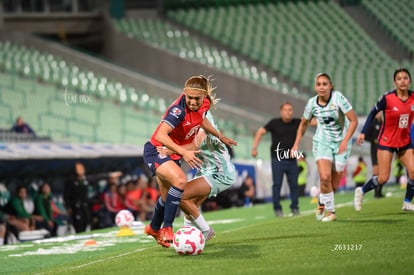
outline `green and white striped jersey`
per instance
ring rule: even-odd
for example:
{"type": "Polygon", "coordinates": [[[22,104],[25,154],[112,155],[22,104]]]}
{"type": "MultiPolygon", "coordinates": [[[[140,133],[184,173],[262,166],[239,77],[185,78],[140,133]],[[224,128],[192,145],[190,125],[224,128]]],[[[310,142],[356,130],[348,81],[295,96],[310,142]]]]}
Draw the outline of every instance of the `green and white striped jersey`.
{"type": "MultiPolygon", "coordinates": [[[[202,166],[197,173],[199,175],[216,174],[232,172],[236,169],[231,161],[230,155],[227,149],[225,144],[216,137],[206,132],[207,136],[200,146],[200,152],[198,156],[203,162],[202,166]]],[[[219,129],[211,114],[211,112],[207,112],[206,117],[217,131],[219,131],[219,129]]]]}
{"type": "Polygon", "coordinates": [[[315,141],[324,142],[341,142],[345,135],[349,125],[349,122],[345,115],[348,112],[353,109],[348,100],[344,97],[342,93],[338,91],[332,91],[328,102],[325,107],[318,104],[318,95],[315,96],[309,99],[306,105],[303,116],[305,119],[309,120],[315,117],[318,123],[316,132],[313,138],[315,141]]]}

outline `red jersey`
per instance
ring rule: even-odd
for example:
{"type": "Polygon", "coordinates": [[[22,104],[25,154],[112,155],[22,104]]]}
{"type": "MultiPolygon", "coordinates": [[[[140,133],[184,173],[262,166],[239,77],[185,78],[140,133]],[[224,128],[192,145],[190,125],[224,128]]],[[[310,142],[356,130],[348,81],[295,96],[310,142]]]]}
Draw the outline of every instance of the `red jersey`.
{"type": "Polygon", "coordinates": [[[408,100],[403,101],[397,96],[396,89],[383,94],[374,107],[379,111],[383,110],[384,117],[378,138],[378,145],[394,148],[401,148],[410,144],[411,143],[410,136],[410,131],[411,121],[413,120],[414,112],[414,94],[412,91],[408,91],[408,100]]]}
{"type": "MultiPolygon", "coordinates": [[[[206,113],[210,107],[210,102],[206,97],[200,108],[196,111],[192,111],[187,107],[184,92],[180,97],[175,100],[167,109],[161,122],[164,122],[171,126],[173,129],[170,133],[170,137],[176,144],[181,145],[187,144],[191,143],[197,134],[200,127],[202,123],[206,113]]],[[[150,141],[153,146],[162,146],[162,144],[155,139],[157,133],[161,124],[160,124],[155,131],[152,136],[150,141]]],[[[181,158],[181,156],[177,154],[173,154],[169,157],[174,160],[177,160],[181,158]]]]}

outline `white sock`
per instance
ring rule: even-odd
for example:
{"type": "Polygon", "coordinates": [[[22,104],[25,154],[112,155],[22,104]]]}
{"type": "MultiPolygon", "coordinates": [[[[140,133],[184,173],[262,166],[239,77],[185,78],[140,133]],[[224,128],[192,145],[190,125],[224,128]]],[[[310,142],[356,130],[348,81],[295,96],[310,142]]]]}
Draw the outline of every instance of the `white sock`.
{"type": "Polygon", "coordinates": [[[0,238],[0,246],[4,244],[4,238],[0,238]]]}
{"type": "Polygon", "coordinates": [[[324,205],[324,199],[323,201],[324,198],[322,193],[320,193],[318,197],[320,198],[318,198],[318,202],[320,205],[324,205]]]}
{"type": "Polygon", "coordinates": [[[334,197],[334,193],[332,192],[324,194],[321,193],[320,195],[321,200],[325,205],[325,211],[331,212],[335,212],[334,197]]]}
{"type": "Polygon", "coordinates": [[[209,231],[210,229],[210,228],[206,221],[202,215],[201,213],[199,216],[199,217],[194,220],[195,225],[203,232],[209,231]]]}
{"type": "Polygon", "coordinates": [[[184,226],[194,226],[193,221],[189,219],[188,219],[186,215],[184,215],[184,226]]]}

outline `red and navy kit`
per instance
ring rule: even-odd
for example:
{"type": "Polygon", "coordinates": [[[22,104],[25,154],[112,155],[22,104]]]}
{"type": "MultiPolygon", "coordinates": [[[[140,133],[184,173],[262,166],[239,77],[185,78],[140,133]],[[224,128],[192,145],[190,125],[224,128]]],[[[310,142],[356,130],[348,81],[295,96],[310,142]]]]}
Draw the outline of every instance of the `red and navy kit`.
{"type": "MultiPolygon", "coordinates": [[[[192,111],[188,108],[186,104],[185,96],[183,93],[176,101],[172,103],[165,113],[161,123],[164,122],[171,126],[173,129],[170,133],[170,137],[176,144],[181,145],[188,144],[192,142],[196,135],[202,123],[206,112],[210,109],[210,104],[209,99],[205,98],[203,103],[200,108],[196,111],[192,111]]],[[[155,139],[157,133],[161,124],[160,124],[155,131],[150,140],[152,145],[157,146],[162,146],[162,144],[155,139]]],[[[178,159],[182,156],[174,154],[170,156],[173,159],[178,159]]]]}
{"type": "Polygon", "coordinates": [[[414,115],[414,93],[409,90],[408,93],[408,99],[404,101],[398,97],[396,90],[392,90],[383,94],[371,111],[365,123],[361,133],[365,134],[371,122],[379,111],[383,111],[383,122],[378,137],[378,148],[394,151],[405,150],[413,147],[410,138],[410,128],[414,115]]]}
{"type": "Polygon", "coordinates": [[[154,174],[157,167],[168,160],[174,160],[180,165],[181,155],[175,154],[168,156],[163,156],[158,154],[155,147],[164,145],[154,139],[162,122],[165,122],[173,128],[169,135],[174,142],[179,145],[189,144],[193,141],[199,130],[206,114],[210,107],[210,102],[206,97],[198,111],[191,111],[186,104],[185,94],[183,93],[180,97],[169,106],[160,124],[155,131],[149,142],[146,143],[144,147],[144,161],[153,173],[154,174]]]}

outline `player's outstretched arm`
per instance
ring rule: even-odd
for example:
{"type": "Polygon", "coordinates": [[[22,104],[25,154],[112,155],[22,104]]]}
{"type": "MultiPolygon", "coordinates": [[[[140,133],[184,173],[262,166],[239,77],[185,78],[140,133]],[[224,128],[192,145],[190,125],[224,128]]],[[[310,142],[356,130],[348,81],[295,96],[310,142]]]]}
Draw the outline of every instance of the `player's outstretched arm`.
{"type": "Polygon", "coordinates": [[[291,147],[291,152],[297,152],[300,142],[302,138],[306,131],[309,124],[309,120],[306,119],[302,117],[301,122],[298,127],[296,137],[295,142],[292,148],[291,147]]]}
{"type": "Polygon", "coordinates": [[[349,126],[344,138],[340,145],[339,149],[338,150],[338,154],[340,154],[347,150],[348,142],[352,137],[356,129],[358,124],[358,120],[356,115],[354,111],[352,110],[349,111],[349,112],[345,114],[349,121],[349,126]]]}
{"type": "Polygon", "coordinates": [[[236,141],[233,139],[227,137],[218,132],[211,124],[209,120],[206,118],[204,118],[204,119],[201,126],[207,132],[213,135],[218,138],[225,144],[231,147],[232,145],[237,146],[237,141],[236,141]]]}

